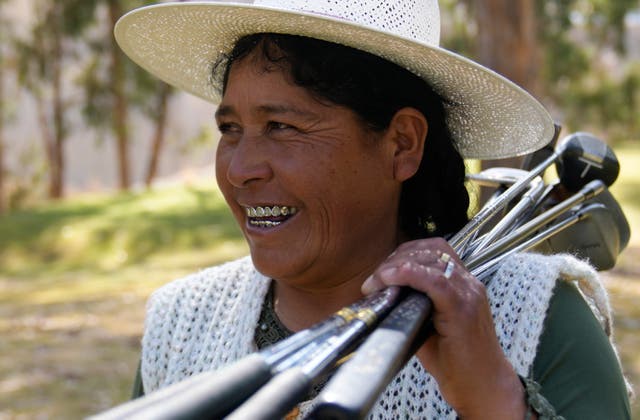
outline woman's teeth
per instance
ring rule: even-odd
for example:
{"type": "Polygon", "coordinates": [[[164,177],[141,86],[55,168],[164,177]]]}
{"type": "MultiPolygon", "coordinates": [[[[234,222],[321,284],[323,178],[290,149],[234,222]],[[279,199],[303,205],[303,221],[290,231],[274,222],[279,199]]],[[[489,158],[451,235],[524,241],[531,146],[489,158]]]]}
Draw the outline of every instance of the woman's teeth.
{"type": "Polygon", "coordinates": [[[263,227],[274,227],[279,225],[289,217],[293,215],[297,212],[297,208],[286,206],[260,206],[256,207],[245,207],[246,214],[249,218],[249,222],[251,225],[263,227]]]}

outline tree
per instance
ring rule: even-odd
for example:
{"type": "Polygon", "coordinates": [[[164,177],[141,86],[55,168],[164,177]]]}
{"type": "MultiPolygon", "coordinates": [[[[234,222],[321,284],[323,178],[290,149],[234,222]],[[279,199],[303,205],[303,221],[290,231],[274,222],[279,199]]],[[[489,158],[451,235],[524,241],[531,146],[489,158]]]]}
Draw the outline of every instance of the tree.
{"type": "Polygon", "coordinates": [[[63,177],[64,171],[64,161],[63,146],[68,134],[65,118],[66,105],[62,95],[62,63],[67,53],[66,49],[63,45],[63,22],[64,16],[63,3],[54,1],[41,2],[40,7],[36,8],[36,18],[35,23],[31,30],[31,40],[16,40],[17,48],[21,53],[19,60],[19,79],[24,87],[31,92],[36,102],[36,106],[43,145],[48,164],[49,174],[48,194],[50,198],[62,198],[64,191],[63,177]]]}
{"type": "Polygon", "coordinates": [[[443,0],[443,10],[454,23],[455,33],[444,40],[445,45],[474,57],[480,62],[504,75],[531,92],[550,108],[558,110],[564,126],[570,130],[591,128],[594,122],[601,127],[606,127],[610,135],[620,131],[627,135],[640,136],[640,120],[628,107],[637,103],[640,99],[627,89],[638,81],[637,68],[632,66],[621,74],[613,74],[601,56],[612,52],[623,53],[624,18],[630,10],[638,7],[638,0],[546,0],[542,1],[524,0],[466,0],[462,2],[443,0]]]}
{"type": "MultiPolygon", "coordinates": [[[[537,39],[537,31],[534,0],[474,0],[475,13],[478,28],[477,45],[477,52],[479,62],[510,79],[534,95],[539,89],[537,39]]],[[[520,167],[522,158],[515,157],[506,159],[494,160],[483,160],[482,165],[483,169],[496,166],[520,167]]],[[[486,202],[490,197],[491,191],[483,188],[480,202],[486,202]]]]}
{"type": "MultiPolygon", "coordinates": [[[[603,51],[623,51],[624,19],[629,10],[639,6],[637,0],[467,0],[461,1],[443,0],[444,10],[455,32],[444,40],[445,45],[472,57],[526,89],[548,106],[561,111],[563,126],[571,131],[605,128],[611,139],[633,136],[640,137],[640,116],[636,110],[640,100],[638,67],[631,67],[622,75],[612,75],[599,58],[603,51]]],[[[482,161],[482,167],[505,166],[517,167],[521,165],[522,158],[482,161]]],[[[493,191],[484,188],[479,199],[480,204],[485,202],[493,191]]]]}
{"type": "Polygon", "coordinates": [[[640,98],[637,88],[638,66],[624,65],[624,19],[629,11],[639,6],[638,0],[563,0],[540,2],[537,6],[537,13],[540,17],[539,38],[546,51],[542,61],[541,77],[545,88],[544,93],[548,100],[563,111],[563,124],[571,130],[595,130],[607,135],[610,141],[632,137],[640,138],[640,118],[635,108],[640,98]],[[613,59],[618,62],[617,67],[622,70],[614,71],[609,65],[613,59]]]}
{"type": "Polygon", "coordinates": [[[157,172],[160,153],[164,144],[169,100],[173,91],[165,84],[158,81],[130,61],[121,51],[112,35],[113,27],[123,11],[154,2],[149,0],[41,0],[34,10],[35,22],[27,38],[16,40],[16,47],[21,51],[19,72],[21,84],[29,91],[35,100],[38,123],[48,168],[48,195],[52,198],[61,198],[64,193],[64,171],[65,167],[64,144],[70,133],[71,128],[66,114],[72,107],[80,105],[86,119],[92,126],[110,133],[115,141],[118,181],[120,189],[129,189],[131,182],[131,172],[129,158],[129,118],[132,110],[138,110],[153,122],[154,130],[145,180],[149,186],[157,172]],[[72,68],[71,63],[79,64],[85,68],[84,74],[75,81],[80,83],[85,96],[83,105],[71,101],[72,82],[62,68],[72,68]]]}
{"type": "Polygon", "coordinates": [[[477,48],[478,59],[481,63],[503,75],[534,94],[539,90],[537,38],[537,29],[534,0],[474,0],[476,17],[478,25],[477,48]]]}
{"type": "Polygon", "coordinates": [[[19,81],[34,96],[43,145],[48,164],[48,194],[50,198],[58,199],[64,195],[64,175],[65,167],[64,144],[69,135],[70,129],[66,115],[72,104],[65,85],[70,82],[63,69],[70,62],[76,58],[77,39],[86,27],[87,17],[92,8],[92,0],[40,0],[34,11],[34,23],[27,38],[15,40],[16,51],[20,51],[18,62],[19,81]]]}
{"type": "Polygon", "coordinates": [[[157,174],[160,154],[164,144],[168,109],[168,103],[173,89],[168,85],[164,83],[159,83],[157,95],[157,108],[155,114],[155,126],[152,143],[145,179],[145,184],[147,188],[150,188],[157,174]]]}
{"type": "MultiPolygon", "coordinates": [[[[130,175],[128,145],[129,141],[127,125],[128,105],[125,95],[125,71],[123,63],[124,56],[113,39],[113,37],[109,37],[109,52],[111,60],[111,70],[110,74],[113,98],[113,130],[116,137],[117,151],[119,166],[119,174],[120,188],[124,190],[128,189],[130,185],[130,175]]],[[[108,5],[110,26],[112,29],[122,14],[120,2],[116,0],[108,0],[108,5]]]]}
{"type": "Polygon", "coordinates": [[[83,113],[89,124],[101,130],[108,129],[114,136],[116,141],[119,181],[120,189],[128,189],[131,183],[129,153],[130,134],[128,128],[128,118],[133,109],[138,110],[151,121],[154,127],[145,178],[146,185],[150,186],[157,173],[160,153],[164,144],[169,101],[173,91],[169,86],[157,80],[132,62],[123,54],[112,35],[113,27],[124,10],[152,3],[151,1],[101,0],[94,0],[96,8],[93,15],[94,21],[99,21],[99,10],[101,6],[108,10],[109,25],[103,25],[95,38],[88,42],[94,57],[87,65],[81,80],[86,97],[83,113]]]}
{"type": "Polygon", "coordinates": [[[4,17],[3,10],[5,1],[3,0],[0,3],[0,26],[5,28],[0,34],[0,215],[6,211],[5,194],[6,187],[5,176],[6,172],[5,157],[5,150],[4,127],[6,108],[5,103],[6,101],[4,88],[5,70],[7,60],[5,48],[7,44],[6,33],[9,23],[4,17]]]}
{"type": "Polygon", "coordinates": [[[0,214],[4,213],[6,205],[4,201],[5,193],[5,175],[6,171],[5,166],[5,160],[4,126],[4,104],[5,100],[4,89],[4,53],[3,48],[4,42],[0,41],[0,214]]]}

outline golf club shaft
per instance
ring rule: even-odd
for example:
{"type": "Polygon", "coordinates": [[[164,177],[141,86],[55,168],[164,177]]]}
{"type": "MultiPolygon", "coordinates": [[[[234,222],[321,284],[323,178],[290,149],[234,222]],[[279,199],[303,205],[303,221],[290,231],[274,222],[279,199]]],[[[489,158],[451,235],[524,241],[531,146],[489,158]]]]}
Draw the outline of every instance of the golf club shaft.
{"type": "Polygon", "coordinates": [[[464,261],[468,268],[472,269],[499,254],[509,247],[526,238],[545,224],[553,220],[572,207],[593,197],[599,193],[604,191],[605,187],[601,180],[593,180],[585,186],[577,193],[548,210],[544,212],[500,239],[471,257],[464,261]]]}
{"type": "Polygon", "coordinates": [[[486,206],[477,214],[457,233],[449,240],[450,245],[460,253],[464,253],[464,249],[459,249],[462,245],[466,243],[469,237],[477,231],[499,211],[506,207],[508,203],[514,199],[527,188],[528,185],[538,176],[542,173],[561,156],[562,150],[559,149],[533,169],[529,174],[516,182],[503,193],[498,199],[494,200],[486,206]]]}

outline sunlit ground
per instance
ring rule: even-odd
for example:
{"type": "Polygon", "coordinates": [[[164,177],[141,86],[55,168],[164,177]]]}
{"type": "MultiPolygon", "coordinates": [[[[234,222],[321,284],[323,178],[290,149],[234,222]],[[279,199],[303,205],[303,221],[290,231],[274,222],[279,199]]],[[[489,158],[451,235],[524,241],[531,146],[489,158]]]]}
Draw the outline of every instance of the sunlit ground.
{"type": "MultiPolygon", "coordinates": [[[[145,302],[152,290],[169,281],[200,268],[246,254],[246,249],[218,193],[208,188],[193,186],[187,188],[113,197],[88,197],[55,206],[19,213],[0,220],[0,399],[0,419],[29,418],[78,418],[107,409],[128,399],[137,363],[145,302]]],[[[615,270],[604,275],[615,312],[616,337],[625,372],[632,382],[640,384],[640,237],[640,183],[640,149],[626,148],[619,152],[623,167],[622,180],[611,190],[623,204],[629,220],[636,225],[631,244],[621,257],[615,270]]],[[[640,403],[633,404],[634,418],[640,419],[640,403]]]]}
{"type": "Polygon", "coordinates": [[[605,283],[610,295],[615,317],[615,336],[625,373],[632,383],[637,396],[632,403],[632,412],[633,418],[640,419],[640,248],[640,148],[635,144],[630,147],[622,148],[616,151],[621,164],[621,172],[618,181],[611,187],[611,191],[622,205],[631,227],[631,240],[629,246],[619,258],[615,269],[604,275],[605,283]]]}
{"type": "MultiPolygon", "coordinates": [[[[640,262],[640,246],[636,245],[627,250],[619,262],[618,267],[605,275],[605,285],[609,291],[614,313],[614,334],[625,374],[632,384],[636,395],[640,394],[640,262]]],[[[632,403],[633,418],[640,419],[640,402],[638,396],[632,403]]]]}
{"type": "Polygon", "coordinates": [[[246,254],[246,248],[219,194],[210,188],[195,186],[135,195],[131,194],[114,197],[88,197],[45,208],[18,213],[0,221],[0,400],[0,418],[80,418],[103,410],[128,399],[137,362],[146,299],[152,291],[164,283],[198,269],[246,254]]]}

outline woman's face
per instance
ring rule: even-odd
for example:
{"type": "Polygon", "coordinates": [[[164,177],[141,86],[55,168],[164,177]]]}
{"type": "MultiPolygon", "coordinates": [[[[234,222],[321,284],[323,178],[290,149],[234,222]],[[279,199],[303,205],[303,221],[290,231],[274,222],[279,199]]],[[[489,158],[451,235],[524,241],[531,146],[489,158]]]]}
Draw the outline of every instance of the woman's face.
{"type": "Polygon", "coordinates": [[[302,88],[291,83],[281,70],[272,68],[267,71],[263,61],[250,56],[232,65],[224,96],[215,115],[221,134],[216,157],[216,175],[219,186],[247,240],[255,266],[262,273],[296,287],[306,288],[331,287],[355,277],[366,275],[395,247],[397,238],[397,210],[401,184],[393,176],[393,150],[382,139],[384,135],[373,133],[347,108],[320,102],[302,88]]]}

